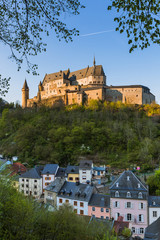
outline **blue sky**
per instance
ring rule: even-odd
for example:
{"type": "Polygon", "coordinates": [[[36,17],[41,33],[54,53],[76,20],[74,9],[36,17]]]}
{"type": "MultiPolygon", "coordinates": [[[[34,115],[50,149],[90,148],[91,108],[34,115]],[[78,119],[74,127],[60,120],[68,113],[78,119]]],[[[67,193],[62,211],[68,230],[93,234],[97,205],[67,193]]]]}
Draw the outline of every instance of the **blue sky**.
{"type": "Polygon", "coordinates": [[[51,73],[70,68],[71,72],[88,66],[92,66],[94,54],[95,56],[97,65],[102,64],[107,78],[107,85],[130,85],[141,84],[149,87],[151,91],[156,97],[156,101],[160,104],[160,85],[159,81],[160,75],[160,47],[157,45],[151,45],[148,49],[140,50],[136,50],[130,54],[129,51],[128,41],[125,35],[114,31],[116,25],[113,20],[115,16],[115,12],[107,11],[107,6],[110,0],[89,0],[85,2],[86,8],[81,10],[81,14],[78,16],[69,16],[67,15],[63,17],[64,21],[71,27],[76,27],[80,32],[80,37],[74,37],[74,41],[70,43],[65,43],[63,40],[59,42],[52,32],[49,37],[45,37],[44,40],[47,44],[47,51],[31,59],[31,62],[37,63],[39,67],[39,76],[34,76],[31,74],[26,73],[26,67],[24,63],[21,70],[18,73],[16,64],[9,59],[10,51],[7,46],[0,44],[0,51],[1,55],[0,62],[0,72],[3,77],[11,77],[10,85],[10,89],[5,99],[10,102],[14,102],[19,101],[21,104],[21,88],[26,77],[30,90],[30,98],[36,95],[39,81],[43,79],[46,73],[51,73]],[[104,32],[94,35],[88,35],[86,34],[104,32]]]}

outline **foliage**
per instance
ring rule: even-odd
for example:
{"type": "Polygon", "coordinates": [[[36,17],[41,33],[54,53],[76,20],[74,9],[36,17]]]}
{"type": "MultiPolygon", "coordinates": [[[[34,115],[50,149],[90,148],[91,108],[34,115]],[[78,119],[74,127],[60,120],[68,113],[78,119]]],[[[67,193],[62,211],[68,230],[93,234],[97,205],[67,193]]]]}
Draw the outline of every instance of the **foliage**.
{"type": "Polygon", "coordinates": [[[88,223],[88,221],[86,218],[76,215],[70,207],[64,206],[58,210],[54,212],[50,212],[42,205],[38,203],[32,199],[26,198],[20,193],[11,187],[10,181],[6,179],[0,179],[0,239],[21,240],[60,240],[64,239],[77,240],[86,239],[91,240],[98,239],[102,239],[102,236],[108,236],[109,238],[115,240],[103,226],[102,230],[98,221],[93,225],[88,223]],[[100,231],[93,229],[93,227],[100,230],[100,231]]]}
{"type": "Polygon", "coordinates": [[[28,72],[32,71],[34,75],[36,73],[37,65],[31,64],[28,59],[29,55],[34,56],[43,51],[46,51],[46,44],[42,41],[43,33],[45,33],[48,37],[50,29],[55,31],[56,36],[60,39],[65,39],[67,42],[71,40],[73,35],[78,35],[78,31],[74,28],[70,30],[65,23],[61,20],[63,15],[67,13],[77,15],[79,14],[79,11],[82,6],[79,1],[75,0],[63,0],[65,1],[57,0],[45,0],[41,1],[37,0],[15,0],[11,1],[9,0],[5,0],[0,2],[0,41],[9,47],[11,51],[11,58],[15,60],[18,65],[19,70],[24,59],[26,60],[28,67],[28,72]]]}
{"type": "Polygon", "coordinates": [[[108,6],[108,10],[115,9],[119,15],[119,16],[115,17],[113,21],[117,22],[118,28],[117,26],[116,31],[118,31],[121,33],[126,32],[128,38],[128,42],[131,46],[130,48],[130,52],[132,52],[135,48],[139,47],[141,49],[147,48],[152,43],[160,44],[160,21],[159,17],[160,7],[160,2],[155,0],[131,0],[133,1],[128,0],[124,1],[125,0],[111,0],[111,4],[112,5],[108,6]]]}
{"type": "Polygon", "coordinates": [[[88,106],[73,106],[49,108],[45,107],[39,108],[24,109],[18,108],[11,111],[6,109],[4,110],[0,119],[0,152],[8,156],[18,156],[22,163],[27,162],[30,166],[47,162],[53,163],[57,163],[62,166],[66,166],[68,163],[73,164],[77,164],[80,157],[90,158],[101,164],[111,165],[113,167],[126,168],[133,164],[140,166],[145,169],[153,168],[155,164],[159,164],[160,156],[160,123],[147,116],[144,110],[145,106],[143,108],[138,106],[137,107],[129,105],[117,103],[98,102],[94,105],[88,106]]]}
{"type": "Polygon", "coordinates": [[[1,74],[0,77],[0,95],[2,96],[6,96],[4,95],[8,92],[9,86],[9,84],[10,78],[2,78],[1,74]]]}
{"type": "Polygon", "coordinates": [[[130,237],[131,235],[131,230],[127,228],[124,228],[122,231],[122,235],[125,237],[130,237]]]}
{"type": "Polygon", "coordinates": [[[160,194],[160,169],[158,170],[156,170],[154,175],[149,176],[147,180],[147,183],[149,187],[149,191],[151,195],[154,195],[159,196],[160,194]]]}

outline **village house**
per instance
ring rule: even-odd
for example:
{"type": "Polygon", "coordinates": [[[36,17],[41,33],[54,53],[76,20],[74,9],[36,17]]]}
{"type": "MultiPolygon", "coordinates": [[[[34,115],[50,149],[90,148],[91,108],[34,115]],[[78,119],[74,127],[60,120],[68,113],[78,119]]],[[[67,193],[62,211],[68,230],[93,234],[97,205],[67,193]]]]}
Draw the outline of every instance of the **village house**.
{"type": "Polygon", "coordinates": [[[149,196],[148,202],[149,210],[149,224],[151,224],[155,221],[160,217],[160,196],[149,196]]]}
{"type": "Polygon", "coordinates": [[[43,193],[44,192],[44,188],[48,185],[53,181],[55,180],[55,177],[59,167],[58,164],[46,164],[42,172],[42,179],[43,187],[42,185],[43,189],[43,193]]]}
{"type": "Polygon", "coordinates": [[[39,198],[41,196],[42,192],[42,178],[41,174],[43,169],[43,166],[36,166],[36,167],[31,169],[25,173],[20,176],[19,177],[19,191],[23,193],[25,196],[29,196],[31,195],[36,198],[39,198]]]}
{"type": "Polygon", "coordinates": [[[81,160],[79,166],[79,177],[80,183],[91,183],[93,171],[93,162],[90,160],[81,160]]]}
{"type": "Polygon", "coordinates": [[[110,205],[110,196],[108,195],[96,194],[92,194],[92,196],[89,202],[88,207],[88,215],[91,216],[98,218],[105,219],[110,219],[110,212],[111,214],[110,205]]]}
{"type": "Polygon", "coordinates": [[[93,174],[95,178],[100,178],[105,176],[106,172],[106,167],[104,166],[99,166],[101,167],[94,166],[93,169],[93,174]]]}
{"type": "Polygon", "coordinates": [[[94,187],[90,185],[77,182],[76,183],[72,182],[68,182],[66,181],[59,192],[57,196],[57,206],[58,208],[64,204],[68,204],[72,206],[76,214],[84,215],[88,216],[88,204],[93,193],[94,187]]]}
{"type": "Polygon", "coordinates": [[[47,186],[44,190],[44,203],[49,204],[55,207],[57,206],[57,195],[58,193],[61,189],[66,180],[64,179],[66,178],[57,178],[47,186]]]}
{"type": "Polygon", "coordinates": [[[74,166],[68,165],[65,172],[66,174],[67,181],[72,182],[78,182],[79,180],[79,166],[74,166]]]}
{"type": "Polygon", "coordinates": [[[143,238],[145,229],[148,225],[148,187],[131,171],[124,171],[115,181],[110,187],[110,197],[111,217],[117,220],[119,216],[123,216],[124,220],[130,223],[130,229],[132,230],[133,236],[139,236],[143,238]]]}

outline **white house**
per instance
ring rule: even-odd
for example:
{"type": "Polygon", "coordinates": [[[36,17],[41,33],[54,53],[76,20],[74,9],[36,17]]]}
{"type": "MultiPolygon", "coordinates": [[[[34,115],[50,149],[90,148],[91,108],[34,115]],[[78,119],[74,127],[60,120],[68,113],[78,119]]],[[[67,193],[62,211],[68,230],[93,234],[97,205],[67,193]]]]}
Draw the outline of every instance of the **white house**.
{"type": "Polygon", "coordinates": [[[93,162],[89,160],[82,160],[80,161],[79,170],[79,177],[80,183],[91,183],[93,170],[93,162]]]}
{"type": "Polygon", "coordinates": [[[42,192],[42,180],[41,173],[43,169],[43,166],[36,166],[36,167],[31,169],[25,173],[20,176],[19,179],[19,191],[23,193],[26,196],[32,195],[33,197],[38,198],[41,196],[42,192]]]}
{"type": "Polygon", "coordinates": [[[148,202],[149,208],[149,224],[151,224],[155,221],[160,217],[160,196],[149,196],[148,202]]]}
{"type": "Polygon", "coordinates": [[[63,186],[59,192],[57,196],[57,206],[58,208],[64,204],[68,204],[72,206],[74,210],[75,213],[82,215],[88,215],[88,204],[92,195],[94,187],[90,185],[86,184],[82,184],[78,182],[77,183],[71,182],[65,182],[63,186]]]}
{"type": "Polygon", "coordinates": [[[46,164],[42,172],[42,183],[43,191],[44,193],[44,188],[49,185],[49,184],[55,180],[55,177],[59,168],[59,165],[57,164],[46,164]]]}

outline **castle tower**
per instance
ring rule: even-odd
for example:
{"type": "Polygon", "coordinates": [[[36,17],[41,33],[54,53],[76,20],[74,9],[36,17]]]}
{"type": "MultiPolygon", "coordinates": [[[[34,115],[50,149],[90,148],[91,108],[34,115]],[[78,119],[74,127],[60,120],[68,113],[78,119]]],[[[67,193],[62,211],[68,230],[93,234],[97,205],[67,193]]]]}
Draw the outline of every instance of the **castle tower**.
{"type": "Polygon", "coordinates": [[[37,94],[38,97],[39,102],[41,99],[41,92],[43,89],[43,87],[41,81],[40,82],[38,86],[38,96],[37,94]]]}
{"type": "Polygon", "coordinates": [[[22,108],[26,108],[27,106],[27,99],[29,99],[29,90],[26,79],[25,80],[22,90],[22,108]]]}
{"type": "Polygon", "coordinates": [[[95,57],[94,55],[93,66],[97,65],[96,64],[96,62],[95,57]]]}

